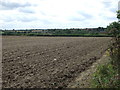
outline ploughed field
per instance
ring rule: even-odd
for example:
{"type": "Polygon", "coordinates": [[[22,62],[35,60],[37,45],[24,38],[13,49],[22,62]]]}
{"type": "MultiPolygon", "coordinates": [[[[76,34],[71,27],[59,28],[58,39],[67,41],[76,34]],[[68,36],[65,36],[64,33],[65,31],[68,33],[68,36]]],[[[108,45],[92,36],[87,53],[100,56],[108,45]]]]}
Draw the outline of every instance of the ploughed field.
{"type": "Polygon", "coordinates": [[[58,87],[60,88],[65,87],[78,76],[81,72],[85,71],[88,67],[92,65],[93,62],[100,58],[108,47],[109,42],[111,38],[103,37],[35,37],[15,36],[3,36],[2,39],[2,59],[3,67],[2,72],[3,87],[9,88],[12,87],[17,88],[21,87],[26,88],[51,88],[58,87]]]}

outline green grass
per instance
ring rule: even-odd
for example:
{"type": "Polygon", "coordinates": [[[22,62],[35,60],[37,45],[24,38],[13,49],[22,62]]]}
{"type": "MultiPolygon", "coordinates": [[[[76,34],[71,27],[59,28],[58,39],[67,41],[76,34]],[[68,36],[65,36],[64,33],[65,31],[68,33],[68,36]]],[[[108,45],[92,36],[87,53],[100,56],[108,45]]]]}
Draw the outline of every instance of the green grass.
{"type": "Polygon", "coordinates": [[[115,70],[112,64],[108,63],[107,64],[101,65],[99,65],[96,71],[93,75],[91,87],[94,88],[120,88],[120,79],[119,81],[117,77],[118,75],[116,68],[115,70]]]}

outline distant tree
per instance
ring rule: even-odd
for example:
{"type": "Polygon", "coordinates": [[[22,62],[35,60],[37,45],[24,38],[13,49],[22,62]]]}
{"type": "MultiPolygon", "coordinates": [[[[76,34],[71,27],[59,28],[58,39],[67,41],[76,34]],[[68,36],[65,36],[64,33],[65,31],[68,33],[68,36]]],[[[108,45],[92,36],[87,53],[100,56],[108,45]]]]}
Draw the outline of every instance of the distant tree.
{"type": "Polygon", "coordinates": [[[97,29],[100,33],[100,31],[104,31],[104,28],[102,27],[98,27],[97,29]]]}
{"type": "MultiPolygon", "coordinates": [[[[113,38],[116,43],[119,43],[119,44],[116,45],[119,45],[120,44],[120,26],[120,22],[112,22],[108,27],[107,25],[107,29],[106,29],[108,33],[109,34],[115,37],[113,37],[113,38]]],[[[117,18],[120,19],[120,10],[118,11],[117,12],[117,18]]],[[[119,49],[120,49],[120,48],[119,47],[119,49]]]]}
{"type": "Polygon", "coordinates": [[[107,31],[109,35],[111,35],[116,36],[120,34],[120,23],[118,22],[113,22],[108,26],[107,27],[107,31]]]}

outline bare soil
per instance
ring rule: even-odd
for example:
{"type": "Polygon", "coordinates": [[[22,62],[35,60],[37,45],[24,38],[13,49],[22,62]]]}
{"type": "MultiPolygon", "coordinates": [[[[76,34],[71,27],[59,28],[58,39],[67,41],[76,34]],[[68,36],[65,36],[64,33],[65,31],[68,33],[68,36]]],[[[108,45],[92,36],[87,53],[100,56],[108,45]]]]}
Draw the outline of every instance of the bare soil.
{"type": "Polygon", "coordinates": [[[81,73],[89,68],[96,60],[100,59],[103,54],[107,48],[110,40],[112,38],[102,37],[35,37],[15,36],[3,36],[2,39],[2,65],[3,63],[2,72],[2,87],[5,88],[9,88],[13,87],[14,88],[18,88],[22,87],[25,88],[63,88],[68,86],[70,82],[71,82],[81,73]]]}
{"type": "Polygon", "coordinates": [[[75,79],[76,80],[74,80],[70,83],[69,84],[67,87],[68,88],[94,88],[92,85],[92,81],[94,77],[93,75],[96,71],[98,67],[98,66],[102,64],[102,65],[108,63],[110,59],[110,57],[105,53],[100,59],[95,62],[89,67],[88,68],[88,69],[78,75],[75,79]]]}

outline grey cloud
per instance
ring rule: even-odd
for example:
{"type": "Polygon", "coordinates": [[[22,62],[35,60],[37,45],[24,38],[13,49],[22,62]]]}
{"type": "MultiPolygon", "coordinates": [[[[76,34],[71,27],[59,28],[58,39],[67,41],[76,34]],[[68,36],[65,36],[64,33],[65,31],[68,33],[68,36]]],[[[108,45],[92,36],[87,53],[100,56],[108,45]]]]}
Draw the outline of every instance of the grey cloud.
{"type": "Polygon", "coordinates": [[[85,20],[83,18],[79,17],[71,17],[70,20],[73,21],[80,21],[85,20]]]}
{"type": "Polygon", "coordinates": [[[0,9],[8,10],[15,9],[21,7],[26,7],[31,6],[31,4],[27,2],[23,4],[15,2],[6,1],[5,3],[5,1],[1,1],[0,4],[1,9],[0,7],[0,9]]]}
{"type": "Polygon", "coordinates": [[[35,11],[30,8],[20,8],[19,11],[25,13],[35,13],[35,11]]]}
{"type": "Polygon", "coordinates": [[[115,8],[111,8],[110,11],[114,13],[116,13],[117,9],[115,8]]]}
{"type": "Polygon", "coordinates": [[[110,20],[117,20],[117,18],[115,17],[110,17],[106,19],[110,20]]]}
{"type": "Polygon", "coordinates": [[[99,15],[102,19],[107,21],[112,20],[113,21],[118,19],[115,17],[104,14],[100,13],[102,14],[99,14],[99,15]]]}
{"type": "Polygon", "coordinates": [[[38,19],[36,17],[28,16],[20,16],[22,17],[18,17],[17,20],[17,21],[28,22],[34,21],[38,19]]]}
{"type": "Polygon", "coordinates": [[[103,4],[105,8],[109,8],[111,6],[111,2],[103,2],[103,4]]]}
{"type": "Polygon", "coordinates": [[[3,18],[3,21],[8,22],[16,21],[14,20],[16,19],[11,17],[10,17],[3,18]]]}
{"type": "Polygon", "coordinates": [[[52,22],[48,20],[44,19],[39,20],[44,24],[51,24],[52,22]]]}
{"type": "Polygon", "coordinates": [[[11,15],[7,15],[1,14],[3,15],[0,15],[1,20],[5,22],[8,22],[15,21],[15,17],[11,15]]]}
{"type": "Polygon", "coordinates": [[[78,11],[77,14],[79,15],[71,17],[70,16],[70,20],[75,21],[82,21],[86,19],[87,17],[89,19],[93,17],[93,16],[84,12],[78,11]]]}
{"type": "Polygon", "coordinates": [[[41,14],[45,16],[47,15],[45,12],[41,11],[40,12],[41,14]]]}
{"type": "Polygon", "coordinates": [[[105,21],[106,20],[113,20],[113,21],[118,19],[115,17],[105,17],[107,16],[103,17],[105,21]]]}
{"type": "Polygon", "coordinates": [[[40,14],[44,16],[46,16],[57,17],[57,15],[53,14],[49,14],[49,13],[42,11],[40,11],[40,14]]]}
{"type": "Polygon", "coordinates": [[[15,20],[23,22],[31,22],[37,20],[37,18],[36,17],[26,16],[22,16],[15,19],[15,20]]]}
{"type": "Polygon", "coordinates": [[[78,14],[83,15],[81,16],[85,16],[84,17],[89,19],[93,17],[93,16],[87,13],[83,12],[78,12],[78,14]]]}
{"type": "Polygon", "coordinates": [[[117,9],[117,8],[114,7],[113,9],[113,7],[111,8],[112,3],[110,2],[103,2],[104,7],[109,9],[110,11],[115,13],[117,9]]]}
{"type": "Polygon", "coordinates": [[[23,15],[12,15],[14,16],[10,15],[12,16],[6,16],[1,19],[5,22],[12,22],[16,21],[20,22],[18,21],[23,22],[29,22],[37,20],[37,17],[34,17],[30,15],[31,16],[27,15],[29,16],[23,15]]]}

